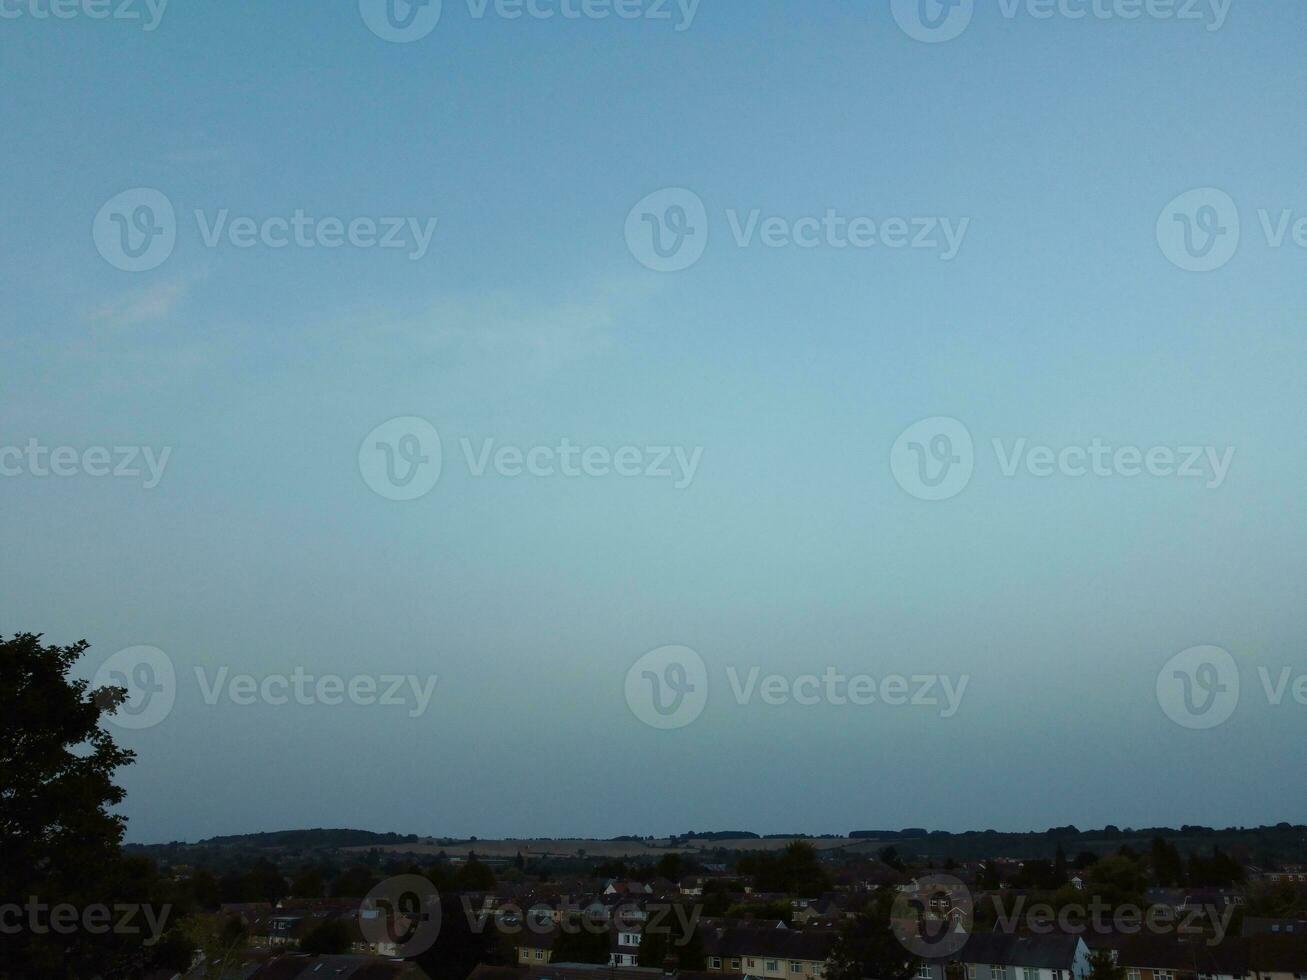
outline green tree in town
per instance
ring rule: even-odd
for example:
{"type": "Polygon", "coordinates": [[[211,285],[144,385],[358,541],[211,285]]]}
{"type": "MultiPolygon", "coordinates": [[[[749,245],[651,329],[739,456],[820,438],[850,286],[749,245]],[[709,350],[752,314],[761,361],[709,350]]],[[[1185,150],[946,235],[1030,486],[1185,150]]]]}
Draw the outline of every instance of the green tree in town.
{"type": "Polygon", "coordinates": [[[1090,971],[1087,976],[1087,980],[1125,980],[1126,970],[1118,965],[1111,951],[1106,949],[1101,949],[1091,953],[1089,959],[1090,971]]]}
{"type": "Polygon", "coordinates": [[[1185,873],[1184,862],[1177,848],[1160,837],[1156,837],[1151,843],[1150,857],[1154,879],[1159,886],[1170,887],[1183,884],[1185,873]]]}
{"type": "Polygon", "coordinates": [[[458,892],[484,892],[494,890],[497,881],[490,867],[477,859],[473,853],[469,853],[468,859],[458,869],[453,876],[452,885],[453,889],[458,892]]]}
{"type": "Polygon", "coordinates": [[[869,904],[842,927],[830,955],[825,972],[825,980],[910,980],[917,972],[920,960],[899,942],[891,927],[894,896],[891,890],[882,888],[878,890],[869,904]]]}
{"type": "Polygon", "coordinates": [[[652,919],[642,935],[638,957],[638,966],[661,968],[673,957],[677,970],[704,970],[706,961],[703,940],[693,908],[683,905],[674,906],[656,922],[652,919]]]}
{"type": "Polygon", "coordinates": [[[300,951],[311,954],[343,954],[349,952],[351,945],[351,935],[347,924],[338,919],[328,919],[312,927],[300,941],[300,951]]]}
{"type": "Polygon", "coordinates": [[[325,895],[326,887],[322,872],[318,867],[310,866],[303,866],[294,876],[291,883],[290,894],[297,898],[307,898],[320,899],[325,895]]]}
{"type": "Polygon", "coordinates": [[[578,918],[574,918],[559,933],[553,944],[551,962],[560,963],[608,964],[610,955],[610,940],[608,931],[586,929],[578,918]]]}

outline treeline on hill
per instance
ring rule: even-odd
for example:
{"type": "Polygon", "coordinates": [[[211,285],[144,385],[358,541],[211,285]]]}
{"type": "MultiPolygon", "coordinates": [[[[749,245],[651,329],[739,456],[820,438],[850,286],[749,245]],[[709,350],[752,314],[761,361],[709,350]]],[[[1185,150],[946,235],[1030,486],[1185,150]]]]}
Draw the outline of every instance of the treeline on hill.
{"type": "Polygon", "coordinates": [[[1218,848],[1249,864],[1269,866],[1307,862],[1307,826],[1284,822],[1271,826],[1221,829],[1197,825],[1185,825],[1178,827],[1122,828],[1112,825],[1097,830],[1081,830],[1073,826],[1060,827],[1041,832],[1009,833],[991,830],[956,833],[909,828],[898,831],[854,831],[848,836],[855,841],[894,841],[900,853],[925,858],[946,858],[971,861],[994,857],[1052,859],[1059,848],[1075,852],[1088,851],[1103,857],[1125,846],[1140,850],[1151,848],[1153,839],[1163,839],[1187,855],[1218,848]]]}
{"type": "Polygon", "coordinates": [[[405,843],[416,843],[420,840],[416,834],[380,833],[350,829],[316,829],[307,829],[222,836],[200,840],[197,845],[228,846],[242,846],[258,848],[288,848],[301,849],[391,845],[405,843]]]}

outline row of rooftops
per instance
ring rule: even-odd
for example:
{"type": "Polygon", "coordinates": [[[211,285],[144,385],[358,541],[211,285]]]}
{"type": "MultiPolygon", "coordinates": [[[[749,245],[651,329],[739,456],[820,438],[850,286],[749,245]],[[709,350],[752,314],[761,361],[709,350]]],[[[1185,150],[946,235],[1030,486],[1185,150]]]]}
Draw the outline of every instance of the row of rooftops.
{"type": "Polygon", "coordinates": [[[1118,966],[1127,969],[1242,977],[1252,973],[1291,973],[1307,975],[1307,935],[1285,935],[1227,936],[1217,945],[1202,935],[1100,933],[1088,931],[1079,936],[1061,933],[1041,935],[981,932],[970,935],[961,950],[933,961],[1071,971],[1081,940],[1087,951],[1110,950],[1118,966]]]}

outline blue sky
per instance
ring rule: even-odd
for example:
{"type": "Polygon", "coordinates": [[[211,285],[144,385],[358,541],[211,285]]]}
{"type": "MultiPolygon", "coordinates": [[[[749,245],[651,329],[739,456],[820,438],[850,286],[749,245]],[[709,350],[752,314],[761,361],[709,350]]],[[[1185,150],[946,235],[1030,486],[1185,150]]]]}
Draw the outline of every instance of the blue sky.
{"type": "Polygon", "coordinates": [[[1301,123],[1307,9],[1234,0],[1218,30],[1208,20],[1050,16],[983,1],[955,40],[924,44],[901,30],[886,2],[701,2],[691,20],[504,17],[449,0],[423,39],[391,44],[369,30],[357,4],[168,4],[154,31],[127,19],[44,19],[12,0],[0,28],[4,224],[0,225],[1,446],[170,447],[157,487],[138,479],[20,472],[0,478],[0,623],[62,642],[90,639],[86,677],[118,650],[144,644],[164,650],[177,671],[176,705],[156,726],[117,734],[140,758],[122,777],[134,841],[318,825],[481,836],[652,833],[711,827],[830,832],[881,826],[1026,829],[1060,825],[1303,822],[1303,798],[1281,769],[1307,706],[1268,700],[1256,670],[1303,672],[1305,247],[1268,242],[1259,216],[1307,218],[1307,139],[1301,123]],[[738,704],[725,672],[823,673],[969,676],[957,714],[890,706],[738,704]],[[400,706],[206,702],[195,673],[438,675],[431,705],[416,719],[400,706]],[[1005,474],[992,440],[1047,446],[1209,447],[1234,453],[1225,479],[1005,474]],[[702,449],[694,479],[473,475],[461,447],[577,446],[702,449]],[[950,261],[931,248],[739,247],[731,225],[758,217],[968,220],[950,261]],[[420,260],[401,249],[206,246],[202,225],[292,216],[437,221],[420,260]],[[1238,709],[1218,728],[1194,731],[1167,718],[1154,688],[1168,658],[1203,643],[1229,650],[1243,680],[1238,709]],[[707,706],[693,723],[671,731],[645,726],[622,693],[627,669],[646,652],[674,643],[695,649],[708,668],[707,706]],[[937,416],[960,420],[975,442],[974,474],[950,500],[923,501],[896,482],[890,451],[906,427],[937,416]],[[1189,273],[1170,261],[1155,231],[1168,202],[1197,187],[1226,193],[1242,219],[1239,249],[1218,270],[1189,273]],[[374,493],[357,460],[370,431],[402,416],[429,420],[444,448],[439,483],[411,502],[374,493]],[[176,247],[156,268],[128,273],[105,259],[91,230],[105,202],[139,187],[161,192],[176,210],[176,247]],[[707,248],[688,269],[664,274],[644,266],[623,231],[636,202],[666,187],[690,190],[705,207],[707,248]]]}

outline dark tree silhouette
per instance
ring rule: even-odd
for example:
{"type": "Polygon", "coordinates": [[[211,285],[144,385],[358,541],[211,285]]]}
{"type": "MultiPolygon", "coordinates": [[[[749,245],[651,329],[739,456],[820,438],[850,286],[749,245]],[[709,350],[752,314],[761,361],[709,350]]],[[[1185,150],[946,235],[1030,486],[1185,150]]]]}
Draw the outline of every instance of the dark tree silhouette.
{"type": "Polygon", "coordinates": [[[0,895],[24,906],[22,929],[5,937],[0,976],[53,978],[122,977],[139,973],[166,949],[170,961],[179,956],[173,942],[146,947],[147,934],[84,927],[53,928],[50,911],[55,906],[71,906],[81,918],[90,907],[149,901],[155,871],[149,862],[124,859],[120,847],[126,819],[109,812],[126,794],[113,780],[117,769],[133,762],[134,754],[117,746],[101,723],[102,715],[114,712],[127,697],[120,687],[89,691],[86,680],[69,680],[68,673],[89,646],[84,640],[69,646],[44,645],[39,634],[23,633],[0,641],[0,814],[0,895]]]}

